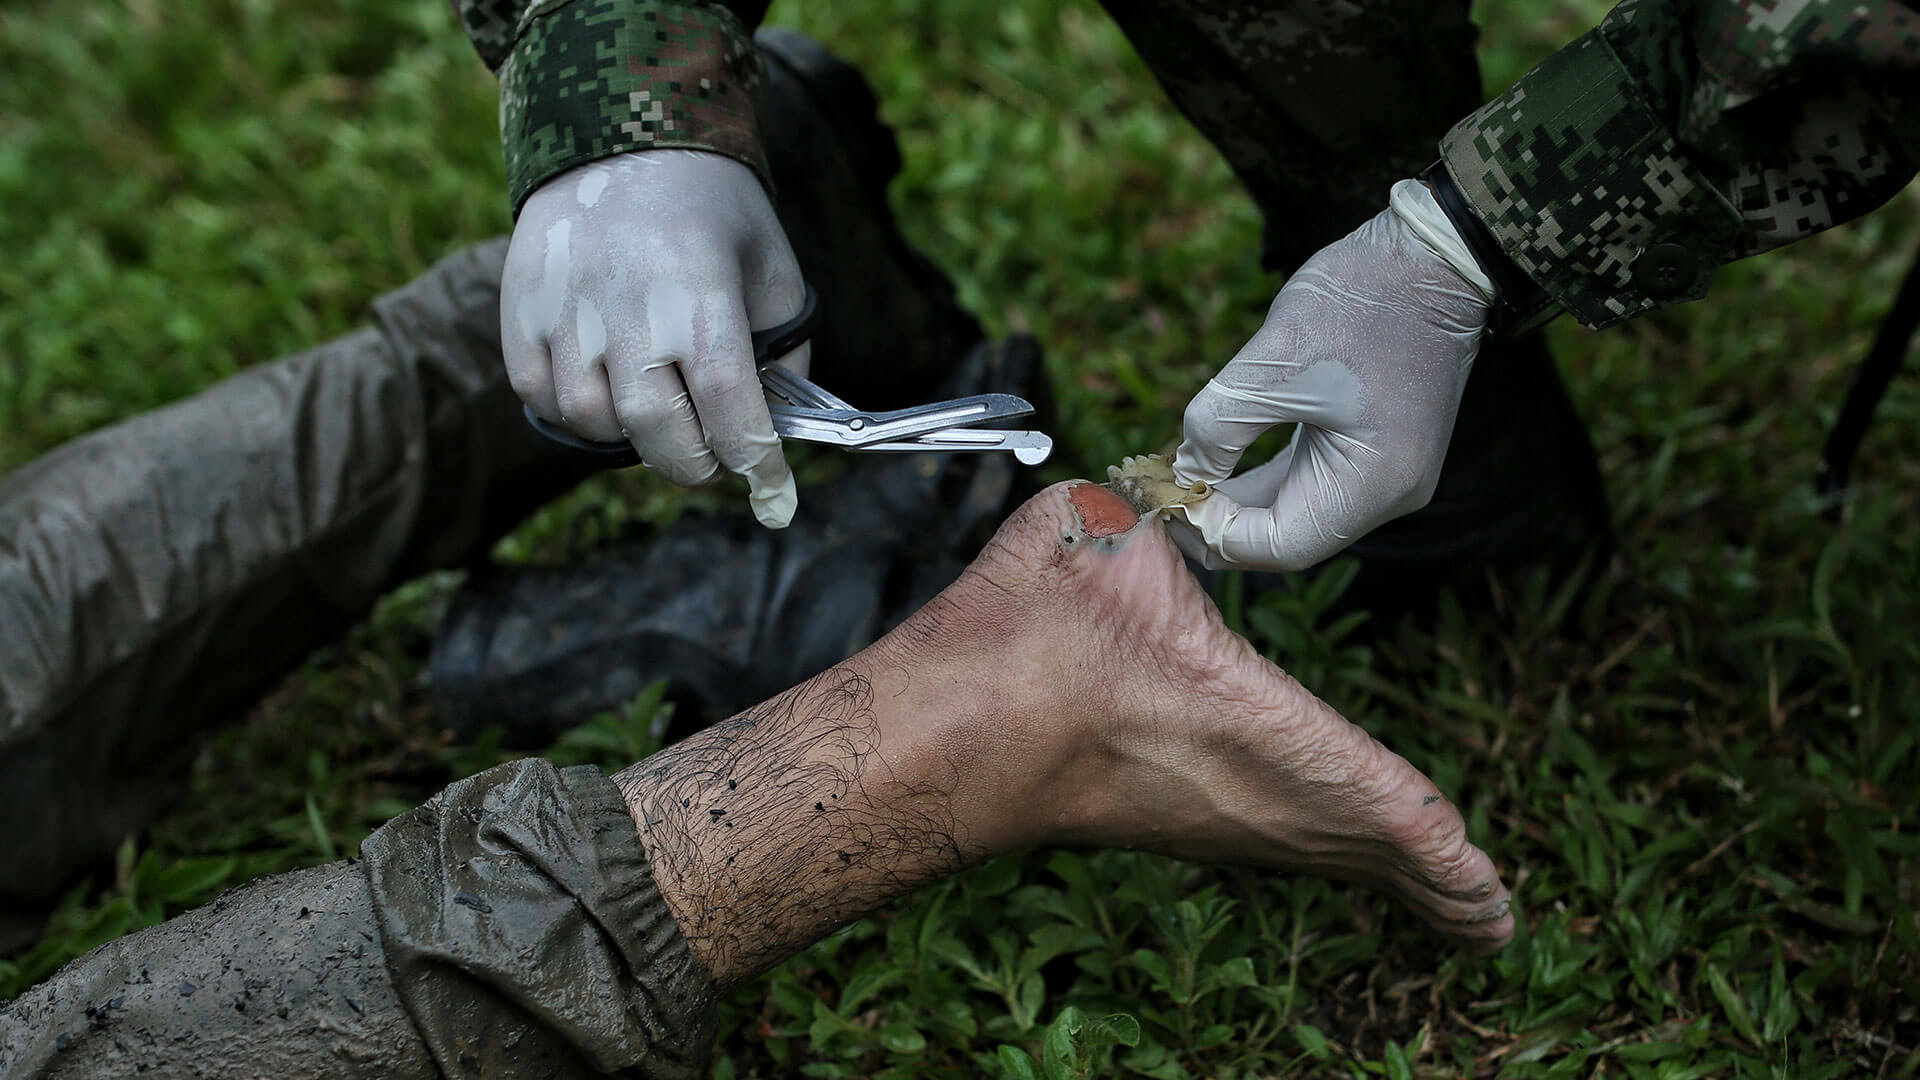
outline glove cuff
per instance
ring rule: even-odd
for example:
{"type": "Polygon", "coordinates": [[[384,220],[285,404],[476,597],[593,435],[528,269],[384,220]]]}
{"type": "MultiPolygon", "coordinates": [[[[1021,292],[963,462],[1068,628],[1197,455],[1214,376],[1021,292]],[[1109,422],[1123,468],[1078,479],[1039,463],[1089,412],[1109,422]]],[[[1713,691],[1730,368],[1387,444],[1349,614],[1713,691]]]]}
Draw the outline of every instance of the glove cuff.
{"type": "Polygon", "coordinates": [[[1454,226],[1437,204],[1428,188],[1417,180],[1401,180],[1391,188],[1389,208],[1401,222],[1477,290],[1483,302],[1493,304],[1497,294],[1495,285],[1480,266],[1454,226]]]}
{"type": "Polygon", "coordinates": [[[1420,175],[1437,205],[1449,220],[1468,251],[1494,287],[1488,333],[1491,338],[1516,339],[1532,334],[1564,311],[1562,306],[1508,257],[1471,210],[1442,161],[1435,161],[1420,175]]]}

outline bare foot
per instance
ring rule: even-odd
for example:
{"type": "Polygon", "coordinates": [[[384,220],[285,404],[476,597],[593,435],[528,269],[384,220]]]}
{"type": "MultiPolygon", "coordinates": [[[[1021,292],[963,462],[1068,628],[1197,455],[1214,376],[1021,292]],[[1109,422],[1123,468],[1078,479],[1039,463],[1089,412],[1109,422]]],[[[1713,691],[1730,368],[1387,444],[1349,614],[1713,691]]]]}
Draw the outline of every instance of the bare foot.
{"type": "Polygon", "coordinates": [[[995,642],[1007,700],[1038,700],[1045,705],[1021,710],[1027,730],[1007,733],[1029,749],[1058,738],[1073,751],[1051,756],[1050,796],[1023,816],[1031,824],[1026,843],[1142,848],[1184,858],[1240,862],[1355,881],[1391,891],[1434,927],[1481,950],[1502,947],[1514,933],[1507,891],[1490,859],[1470,843],[1459,812],[1425,775],[1329,708],[1226,627],[1157,520],[1143,520],[1105,486],[1076,482],[1053,486],[1017,510],[963,577],[901,631],[995,642]]]}

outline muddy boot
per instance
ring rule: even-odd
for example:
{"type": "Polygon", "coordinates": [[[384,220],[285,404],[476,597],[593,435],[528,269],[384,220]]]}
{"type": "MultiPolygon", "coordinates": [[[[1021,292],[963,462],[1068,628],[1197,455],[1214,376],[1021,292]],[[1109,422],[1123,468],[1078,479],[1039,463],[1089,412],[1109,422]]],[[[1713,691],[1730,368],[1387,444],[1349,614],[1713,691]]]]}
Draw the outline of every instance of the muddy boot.
{"type": "MultiPolygon", "coordinates": [[[[666,677],[682,718],[718,719],[845,658],[950,580],[977,547],[974,525],[991,525],[1028,470],[1004,454],[942,455],[854,455],[836,482],[801,492],[798,515],[787,530],[767,531],[742,512],[678,522],[664,534],[622,545],[589,566],[478,572],[445,616],[432,659],[434,694],[444,720],[461,737],[495,726],[517,745],[541,746],[566,727],[628,701],[654,679],[666,677]]],[[[957,305],[952,284],[899,235],[885,198],[902,161],[865,78],[818,43],[791,31],[771,29],[756,34],[768,71],[764,128],[778,214],[821,307],[812,350],[812,378],[864,408],[888,409],[971,393],[1006,392],[1027,396],[1045,409],[1046,395],[1038,348],[1029,338],[987,347],[977,322],[957,305]]]]}
{"type": "MultiPolygon", "coordinates": [[[[656,681],[665,679],[679,734],[725,717],[826,669],[868,644],[950,584],[997,527],[1005,511],[1033,492],[1032,471],[1006,454],[853,454],[845,474],[803,493],[796,518],[786,530],[767,531],[745,510],[680,521],[663,533],[618,543],[578,566],[482,571],[451,602],[436,639],[430,671],[438,714],[460,739],[496,727],[510,745],[538,748],[595,713],[618,708],[656,681]]],[[[1040,352],[1031,337],[975,348],[940,394],[1021,393],[1040,365],[1040,352]]]]}
{"type": "Polygon", "coordinates": [[[123,838],[141,828],[184,779],[202,733],[237,717],[312,651],[364,616],[381,594],[414,574],[474,559],[528,512],[582,477],[575,461],[526,430],[499,356],[497,304],[504,240],[445,259],[418,281],[375,302],[377,324],[300,355],[255,367],[186,400],[74,440],[0,479],[0,789],[0,829],[8,858],[0,862],[0,924],[33,925],[78,871],[106,860],[123,838]]]}

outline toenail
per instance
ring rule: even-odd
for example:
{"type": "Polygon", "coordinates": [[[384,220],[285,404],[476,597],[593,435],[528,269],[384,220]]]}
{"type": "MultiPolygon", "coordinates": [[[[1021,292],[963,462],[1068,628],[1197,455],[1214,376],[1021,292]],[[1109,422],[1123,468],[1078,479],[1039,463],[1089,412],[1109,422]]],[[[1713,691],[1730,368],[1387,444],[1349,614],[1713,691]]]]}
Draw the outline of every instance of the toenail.
{"type": "Polygon", "coordinates": [[[1496,921],[1509,913],[1511,903],[1509,899],[1504,899],[1492,909],[1486,912],[1470,916],[1463,921],[1469,924],[1481,924],[1496,921]]]}

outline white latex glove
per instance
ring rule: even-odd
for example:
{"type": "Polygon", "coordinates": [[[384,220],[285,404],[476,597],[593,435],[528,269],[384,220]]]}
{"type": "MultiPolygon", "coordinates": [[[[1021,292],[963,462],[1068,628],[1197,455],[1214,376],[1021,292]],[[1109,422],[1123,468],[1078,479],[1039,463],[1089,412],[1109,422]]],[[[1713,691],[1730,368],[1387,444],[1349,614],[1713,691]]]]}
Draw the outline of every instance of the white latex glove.
{"type": "MultiPolygon", "coordinates": [[[[725,469],[747,477],[755,517],[767,527],[785,528],[797,507],[796,487],[771,420],[752,357],[749,331],[789,320],[801,309],[805,287],[796,259],[759,180],[747,166],[725,156],[701,150],[652,149],[586,163],[548,181],[525,202],[512,237],[501,285],[502,346],[511,385],[532,411],[590,440],[630,440],[646,464],[679,485],[715,482],[725,469]]],[[[810,353],[804,345],[781,362],[804,376],[810,353]]]]}
{"type": "Polygon", "coordinates": [[[1181,549],[1209,567],[1293,571],[1326,560],[1372,529],[1427,504],[1436,485],[1463,391],[1487,321],[1493,288],[1425,186],[1409,179],[1394,187],[1388,209],[1311,258],[1284,284],[1259,332],[1188,405],[1173,471],[1183,485],[1201,479],[1215,485],[1214,495],[1182,509],[1192,528],[1173,529],[1181,549]],[[1243,452],[1258,436],[1282,422],[1298,422],[1292,441],[1274,460],[1228,480],[1243,452]]]}

